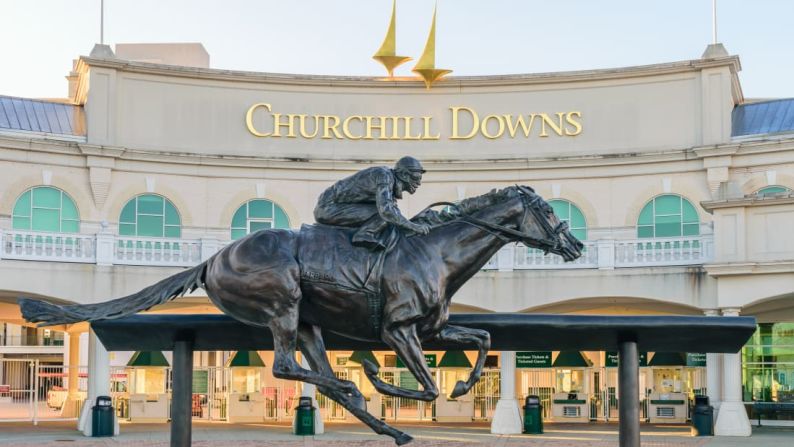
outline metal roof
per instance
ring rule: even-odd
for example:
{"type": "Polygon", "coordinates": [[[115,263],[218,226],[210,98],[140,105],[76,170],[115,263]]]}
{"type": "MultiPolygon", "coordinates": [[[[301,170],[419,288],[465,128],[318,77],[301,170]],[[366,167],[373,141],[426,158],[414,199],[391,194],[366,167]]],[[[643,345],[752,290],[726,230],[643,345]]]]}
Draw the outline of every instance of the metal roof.
{"type": "Polygon", "coordinates": [[[83,107],[51,101],[5,96],[0,96],[0,131],[13,131],[43,133],[59,136],[76,136],[81,137],[85,136],[85,127],[83,107]]]}
{"type": "Polygon", "coordinates": [[[735,107],[732,113],[732,137],[738,137],[751,135],[789,133],[794,132],[794,98],[767,101],[744,104],[735,107]]]}

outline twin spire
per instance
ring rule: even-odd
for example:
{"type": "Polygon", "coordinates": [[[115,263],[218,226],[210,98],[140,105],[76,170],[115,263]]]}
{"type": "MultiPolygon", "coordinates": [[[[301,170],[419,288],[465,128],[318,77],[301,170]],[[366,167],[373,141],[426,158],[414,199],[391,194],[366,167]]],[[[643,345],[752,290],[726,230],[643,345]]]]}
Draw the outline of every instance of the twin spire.
{"type": "MultiPolygon", "coordinates": [[[[435,67],[435,49],[436,7],[434,10],[431,27],[424,50],[417,63],[412,70],[423,79],[428,90],[433,82],[452,72],[451,70],[439,69],[435,67]]],[[[383,42],[380,48],[372,58],[381,63],[388,71],[389,77],[393,77],[393,72],[395,68],[412,59],[409,57],[396,55],[396,0],[393,0],[392,14],[389,27],[383,42]]]]}

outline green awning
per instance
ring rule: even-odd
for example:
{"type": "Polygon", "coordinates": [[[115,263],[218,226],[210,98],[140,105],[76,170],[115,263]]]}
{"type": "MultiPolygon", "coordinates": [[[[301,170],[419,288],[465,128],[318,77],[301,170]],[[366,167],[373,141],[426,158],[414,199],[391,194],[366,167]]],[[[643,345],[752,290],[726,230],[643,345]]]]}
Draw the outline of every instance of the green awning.
{"type": "Polygon", "coordinates": [[[442,367],[451,368],[471,368],[472,366],[466,354],[462,351],[447,351],[442,357],[440,362],[438,366],[444,368],[442,367]]]}
{"type": "Polygon", "coordinates": [[[357,363],[363,365],[363,360],[368,360],[380,368],[380,364],[377,359],[371,351],[354,351],[349,358],[349,361],[357,363]]]}
{"type": "Polygon", "coordinates": [[[560,351],[552,365],[554,367],[587,367],[592,366],[592,363],[579,351],[560,351]]]}
{"type": "Polygon", "coordinates": [[[238,351],[226,362],[226,367],[264,367],[266,366],[259,355],[256,351],[238,351]]]}
{"type": "Polygon", "coordinates": [[[126,365],[130,367],[169,367],[170,365],[164,355],[161,351],[136,351],[126,365]]]}
{"type": "Polygon", "coordinates": [[[649,360],[648,366],[685,366],[687,365],[685,353],[665,352],[656,352],[653,357],[649,360]]]}

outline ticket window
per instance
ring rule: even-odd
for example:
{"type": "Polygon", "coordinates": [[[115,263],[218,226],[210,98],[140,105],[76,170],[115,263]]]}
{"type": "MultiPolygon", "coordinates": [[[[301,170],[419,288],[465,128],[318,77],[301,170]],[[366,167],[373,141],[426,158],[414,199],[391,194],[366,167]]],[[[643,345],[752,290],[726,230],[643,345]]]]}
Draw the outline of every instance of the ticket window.
{"type": "Polygon", "coordinates": [[[133,386],[131,391],[132,393],[149,394],[162,394],[166,392],[166,370],[163,368],[135,368],[133,371],[134,378],[132,382],[133,386]]]}
{"type": "Polygon", "coordinates": [[[574,393],[582,393],[586,392],[584,384],[585,382],[585,370],[581,369],[570,369],[568,370],[556,370],[556,388],[557,392],[574,393]]]}
{"type": "Polygon", "coordinates": [[[653,390],[657,393],[681,393],[686,391],[684,388],[681,368],[653,368],[653,390]]]}
{"type": "Polygon", "coordinates": [[[232,370],[232,393],[238,393],[243,394],[260,392],[261,368],[256,368],[234,367],[232,370]]]}

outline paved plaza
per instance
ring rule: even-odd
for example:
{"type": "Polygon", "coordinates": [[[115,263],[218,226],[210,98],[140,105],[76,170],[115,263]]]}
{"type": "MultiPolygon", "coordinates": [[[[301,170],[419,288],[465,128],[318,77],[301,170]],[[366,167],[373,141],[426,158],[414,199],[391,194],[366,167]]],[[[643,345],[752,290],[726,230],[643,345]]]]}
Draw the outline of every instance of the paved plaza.
{"type": "MultiPolygon", "coordinates": [[[[617,424],[548,424],[543,435],[522,435],[502,436],[490,434],[488,424],[398,424],[400,428],[416,437],[411,446],[453,446],[486,445],[494,447],[540,446],[557,447],[572,446],[609,447],[618,445],[617,424]]],[[[193,446],[232,446],[239,447],[262,446],[377,446],[390,447],[395,445],[390,438],[374,435],[365,426],[358,424],[326,424],[326,434],[310,437],[297,437],[291,434],[290,426],[282,424],[231,424],[198,422],[193,424],[193,446]]],[[[79,435],[74,429],[74,422],[45,422],[36,426],[26,423],[0,423],[0,446],[40,446],[45,447],[68,446],[130,446],[141,447],[168,446],[169,426],[164,424],[125,424],[121,426],[122,434],[115,438],[87,438],[79,435]]],[[[691,437],[689,426],[664,426],[642,425],[642,445],[646,447],[689,446],[718,446],[789,447],[794,445],[794,427],[787,428],[755,427],[752,438],[730,438],[724,437],[702,438],[691,437]]]]}

